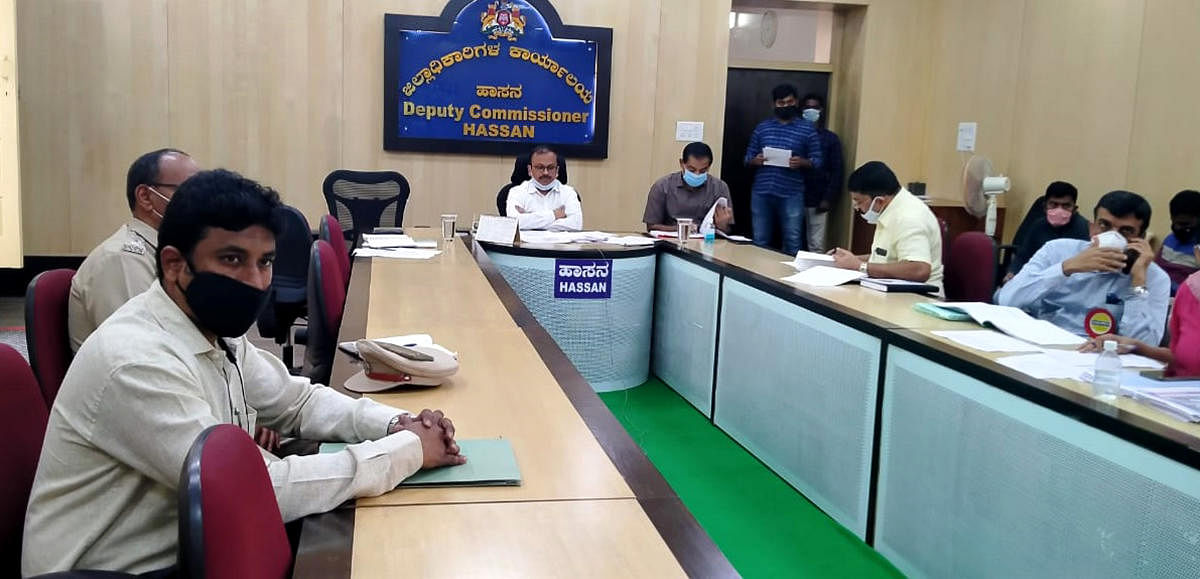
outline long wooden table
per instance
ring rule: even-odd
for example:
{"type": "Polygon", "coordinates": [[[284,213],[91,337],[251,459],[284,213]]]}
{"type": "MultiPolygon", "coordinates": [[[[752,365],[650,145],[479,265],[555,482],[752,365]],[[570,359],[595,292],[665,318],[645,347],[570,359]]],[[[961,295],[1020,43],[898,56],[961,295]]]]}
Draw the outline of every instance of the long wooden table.
{"type": "MultiPolygon", "coordinates": [[[[1125,398],[1113,405],[1090,397],[1087,385],[1074,381],[1038,381],[997,364],[996,355],[979,353],[935,336],[930,331],[979,327],[920,315],[911,306],[930,297],[879,293],[853,286],[801,289],[778,280],[791,273],[783,255],[744,244],[691,242],[659,243],[652,362],[654,373],[819,507],[911,575],[1129,575],[1140,569],[1200,576],[1200,550],[1190,538],[1200,534],[1200,428],[1125,398]]],[[[524,487],[503,489],[403,489],[306,522],[296,569],[298,576],[345,576],[352,561],[355,576],[375,576],[396,568],[417,569],[424,575],[726,576],[735,573],[671,490],[493,267],[484,249],[460,239],[432,261],[357,261],[341,338],[427,332],[462,354],[463,368],[450,384],[426,391],[378,395],[380,400],[406,408],[441,407],[456,420],[460,437],[505,436],[512,440],[526,480],[524,487]],[[414,520],[446,521],[442,534],[477,545],[454,561],[443,561],[437,540],[405,540],[424,528],[414,520]]],[[[339,358],[332,383],[339,384],[356,368],[339,358]]],[[[573,247],[534,247],[530,251],[569,256],[573,247]]]]}

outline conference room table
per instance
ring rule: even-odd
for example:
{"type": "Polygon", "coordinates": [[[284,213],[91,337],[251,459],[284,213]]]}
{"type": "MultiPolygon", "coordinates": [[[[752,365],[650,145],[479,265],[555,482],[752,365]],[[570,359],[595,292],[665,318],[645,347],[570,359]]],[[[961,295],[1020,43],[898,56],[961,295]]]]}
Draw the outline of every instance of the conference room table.
{"type": "MultiPolygon", "coordinates": [[[[911,307],[933,297],[875,292],[853,285],[825,288],[799,287],[779,280],[793,271],[782,254],[745,244],[695,241],[655,244],[650,371],[837,522],[882,553],[905,574],[917,576],[1200,575],[1200,428],[1127,398],[1109,403],[1091,397],[1089,386],[1075,380],[1036,380],[995,362],[1002,354],[978,352],[935,335],[933,331],[978,329],[977,324],[927,317],[911,307]]],[[[461,372],[438,388],[373,394],[372,398],[410,410],[441,407],[455,422],[459,439],[503,436],[511,441],[524,479],[519,487],[404,488],[304,521],[295,568],[296,577],[374,577],[399,572],[421,576],[731,576],[737,573],[613,416],[491,259],[500,254],[559,259],[639,250],[599,244],[496,246],[462,235],[429,260],[355,259],[340,340],[425,332],[460,354],[461,372]]],[[[358,367],[339,353],[331,383],[337,389],[358,367]]]]}

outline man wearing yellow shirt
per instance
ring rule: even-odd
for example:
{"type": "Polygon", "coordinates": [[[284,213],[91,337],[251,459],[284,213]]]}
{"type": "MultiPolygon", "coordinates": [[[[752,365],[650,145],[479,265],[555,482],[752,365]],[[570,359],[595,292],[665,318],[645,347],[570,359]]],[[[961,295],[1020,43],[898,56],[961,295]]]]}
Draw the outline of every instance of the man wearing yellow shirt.
{"type": "Polygon", "coordinates": [[[883,162],[871,161],[858,168],[849,177],[848,186],[854,209],[858,211],[864,220],[876,226],[871,252],[866,256],[857,256],[841,247],[832,252],[837,267],[859,270],[871,277],[899,279],[930,284],[942,288],[943,267],[941,261],[942,245],[941,232],[936,218],[926,204],[901,187],[895,174],[883,162]]]}

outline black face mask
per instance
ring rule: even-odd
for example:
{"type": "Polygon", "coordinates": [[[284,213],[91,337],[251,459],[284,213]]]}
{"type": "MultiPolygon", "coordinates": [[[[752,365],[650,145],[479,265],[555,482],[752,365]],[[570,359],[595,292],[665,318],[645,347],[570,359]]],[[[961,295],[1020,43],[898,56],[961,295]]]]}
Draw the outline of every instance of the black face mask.
{"type": "Polygon", "coordinates": [[[188,305],[196,319],[196,324],[220,337],[227,338],[239,337],[245,334],[256,320],[267,301],[268,292],[243,283],[235,279],[218,273],[201,271],[195,273],[191,282],[186,289],[181,287],[188,305]]]}
{"type": "Polygon", "coordinates": [[[1186,228],[1173,226],[1172,231],[1177,241],[1185,244],[1193,242],[1198,228],[1192,227],[1186,228]]]}
{"type": "Polygon", "coordinates": [[[782,120],[793,120],[799,113],[799,108],[795,105],[789,105],[791,106],[775,107],[775,116],[782,120]]]}

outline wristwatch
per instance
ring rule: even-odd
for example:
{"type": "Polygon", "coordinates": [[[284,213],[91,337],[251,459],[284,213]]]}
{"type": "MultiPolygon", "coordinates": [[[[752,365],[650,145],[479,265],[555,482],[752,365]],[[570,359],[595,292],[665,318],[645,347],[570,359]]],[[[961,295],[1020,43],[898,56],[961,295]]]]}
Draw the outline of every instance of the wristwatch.
{"type": "Polygon", "coordinates": [[[1132,286],[1132,297],[1139,298],[1148,297],[1149,293],[1148,289],[1144,286],[1132,286]]]}
{"type": "Polygon", "coordinates": [[[389,421],[387,428],[384,432],[388,435],[394,434],[400,430],[399,426],[403,415],[398,414],[389,421]]]}
{"type": "Polygon", "coordinates": [[[869,262],[865,261],[861,263],[859,267],[859,271],[865,275],[869,274],[868,273],[868,268],[869,262]]]}

